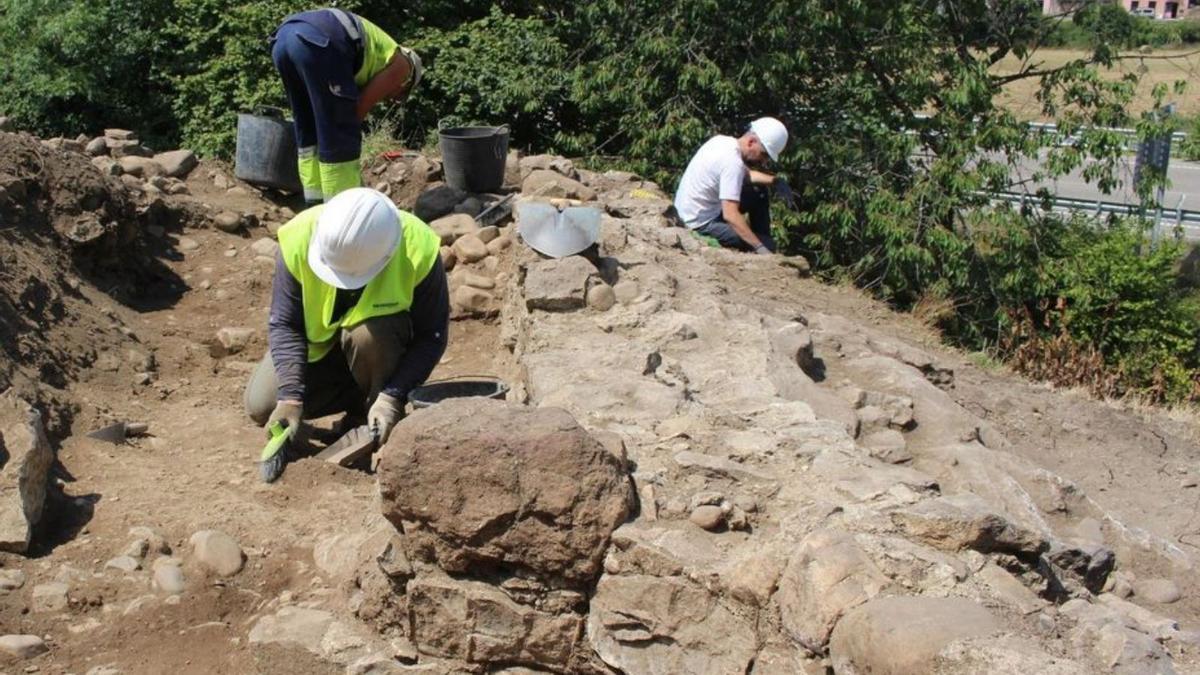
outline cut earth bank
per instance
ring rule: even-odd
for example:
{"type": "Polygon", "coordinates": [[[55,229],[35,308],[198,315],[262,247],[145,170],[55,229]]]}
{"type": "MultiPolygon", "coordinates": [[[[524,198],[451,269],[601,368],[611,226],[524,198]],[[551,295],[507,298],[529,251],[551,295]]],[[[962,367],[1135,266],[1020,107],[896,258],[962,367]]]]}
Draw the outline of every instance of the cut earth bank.
{"type": "Polygon", "coordinates": [[[520,243],[511,225],[479,232],[467,220],[484,201],[440,185],[438,161],[414,155],[375,164],[369,181],[438,226],[451,270],[456,315],[450,349],[434,377],[491,371],[515,384],[509,402],[446,403],[408,417],[385,449],[378,477],[306,460],[294,463],[275,486],[259,485],[252,459],[263,438],[240,413],[241,384],[263,349],[274,230],[290,213],[206,162],[168,181],[146,162],[139,177],[57,143],[0,133],[0,277],[3,476],[0,522],[39,516],[27,551],[0,555],[0,669],[60,673],[261,672],[267,673],[518,672],[675,673],[1196,672],[1195,506],[1193,429],[1160,413],[1139,413],[978,369],[936,344],[929,332],[855,293],[805,280],[803,261],[757,258],[704,247],[682,230],[664,227],[665,194],[631,174],[583,172],[559,157],[513,158],[508,183],[529,193],[594,203],[605,212],[597,254],[546,261],[520,243]],[[151,433],[115,447],[81,433],[115,420],[147,422],[151,433]]]}

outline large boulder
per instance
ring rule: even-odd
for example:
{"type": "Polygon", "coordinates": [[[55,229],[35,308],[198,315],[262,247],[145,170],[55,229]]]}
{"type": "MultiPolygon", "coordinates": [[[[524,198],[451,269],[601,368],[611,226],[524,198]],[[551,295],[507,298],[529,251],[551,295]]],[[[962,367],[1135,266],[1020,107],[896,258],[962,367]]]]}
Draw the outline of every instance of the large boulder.
{"type": "Polygon", "coordinates": [[[574,654],[582,632],[583,616],[569,612],[558,614],[544,612],[516,602],[495,586],[480,582],[430,576],[411,581],[407,586],[409,614],[412,622],[411,639],[421,654],[482,664],[505,663],[552,667],[557,671],[565,669],[574,654]]]}
{"type": "Polygon", "coordinates": [[[0,490],[0,551],[26,553],[31,541],[34,526],[40,521],[43,512],[49,475],[54,456],[38,413],[10,391],[0,397],[0,490]]]}
{"type": "Polygon", "coordinates": [[[814,654],[822,653],[834,627],[845,613],[875,597],[889,586],[889,580],[849,533],[837,530],[821,530],[808,535],[788,564],[780,579],[776,597],[780,608],[783,628],[793,639],[814,654]]]}
{"type": "Polygon", "coordinates": [[[412,213],[428,224],[452,212],[455,206],[468,196],[466,192],[445,184],[439,184],[430,187],[422,192],[416,198],[412,213]]]}
{"type": "Polygon", "coordinates": [[[632,507],[632,490],[621,459],[611,454],[564,410],[549,408],[531,409],[486,399],[450,400],[417,412],[400,423],[381,452],[380,481],[383,514],[406,535],[412,557],[436,564],[447,572],[482,574],[494,570],[532,576],[552,588],[584,588],[596,579],[612,533],[628,516],[632,507]]]}
{"type": "Polygon", "coordinates": [[[193,151],[185,149],[181,149],[157,154],[152,158],[162,168],[163,174],[169,177],[183,179],[197,166],[198,161],[193,151]]]}
{"type": "Polygon", "coordinates": [[[836,673],[850,675],[922,675],[933,672],[935,662],[943,649],[958,641],[989,636],[1000,631],[1003,626],[989,611],[977,603],[963,598],[913,597],[886,597],[875,599],[848,613],[838,624],[833,632],[830,644],[830,658],[836,673]]]}
{"type": "Polygon", "coordinates": [[[910,536],[938,548],[951,551],[973,549],[983,553],[1001,552],[1024,556],[1036,557],[1048,548],[1048,542],[1037,533],[1013,523],[988,505],[986,501],[970,492],[925,501],[892,514],[892,520],[910,536]]]}
{"type": "Polygon", "coordinates": [[[564,258],[539,261],[529,265],[525,279],[526,307],[531,310],[558,311],[569,311],[582,308],[586,305],[586,296],[589,279],[600,276],[595,267],[586,259],[580,256],[569,256],[564,258]]]}
{"type": "Polygon", "coordinates": [[[736,611],[707,589],[680,576],[663,577],[644,575],[605,575],[599,583],[590,605],[587,632],[592,647],[604,662],[622,672],[661,675],[677,673],[745,673],[758,650],[754,620],[744,613],[736,611]]]}

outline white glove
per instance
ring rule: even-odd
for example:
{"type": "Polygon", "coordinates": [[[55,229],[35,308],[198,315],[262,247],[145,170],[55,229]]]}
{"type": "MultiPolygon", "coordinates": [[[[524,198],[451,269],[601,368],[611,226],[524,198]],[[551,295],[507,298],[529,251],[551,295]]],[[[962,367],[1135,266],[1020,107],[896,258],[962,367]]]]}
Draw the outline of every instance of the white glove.
{"type": "Polygon", "coordinates": [[[371,430],[377,434],[380,445],[385,443],[394,427],[404,416],[403,403],[397,398],[381,392],[371,406],[368,412],[368,424],[371,430]]]}

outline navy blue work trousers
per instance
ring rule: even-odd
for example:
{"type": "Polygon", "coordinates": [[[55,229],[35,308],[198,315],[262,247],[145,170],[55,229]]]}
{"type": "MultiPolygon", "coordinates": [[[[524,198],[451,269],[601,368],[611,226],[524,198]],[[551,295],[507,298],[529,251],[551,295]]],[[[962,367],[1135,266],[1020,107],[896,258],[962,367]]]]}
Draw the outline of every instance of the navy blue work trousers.
{"type": "MultiPolygon", "coordinates": [[[[748,180],[744,183],[738,210],[746,215],[751,229],[767,249],[773,252],[777,249],[770,230],[770,195],[768,186],[755,185],[748,180]]],[[[747,251],[753,250],[722,217],[717,218],[695,229],[699,233],[717,239],[722,246],[747,251]]]]}
{"type": "Polygon", "coordinates": [[[315,147],[319,162],[332,164],[358,159],[361,151],[361,130],[357,114],[358,88],[353,79],[358,58],[357,47],[334,16],[326,10],[314,10],[289,16],[272,37],[272,59],[281,77],[293,113],[297,146],[302,153],[315,147]]]}

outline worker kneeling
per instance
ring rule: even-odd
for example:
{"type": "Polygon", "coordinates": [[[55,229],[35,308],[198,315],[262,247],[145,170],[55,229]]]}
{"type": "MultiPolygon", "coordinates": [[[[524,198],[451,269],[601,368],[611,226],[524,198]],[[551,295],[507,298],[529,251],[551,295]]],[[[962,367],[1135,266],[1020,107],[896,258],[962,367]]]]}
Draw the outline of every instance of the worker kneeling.
{"type": "Polygon", "coordinates": [[[744,134],[737,138],[720,134],[709,139],[694,155],[680,180],[674,203],[677,214],[687,228],[718,241],[722,246],[762,254],[774,253],[776,246],[771,231],[768,189],[773,187],[776,194],[787,205],[794,208],[792,193],[785,179],[762,170],[769,159],[777,162],[788,141],[788,133],[784,125],[776,118],[764,117],[755,120],[744,134]]]}
{"type": "Polygon", "coordinates": [[[356,187],[340,193],[326,204],[303,211],[278,230],[280,251],[276,262],[268,327],[269,351],[252,375],[245,392],[246,413],[259,425],[282,420],[288,428],[298,429],[301,420],[343,412],[367,421],[381,444],[401,418],[408,393],[428,377],[446,349],[449,308],[446,276],[440,257],[440,238],[416,216],[399,210],[382,192],[356,187]]]}

